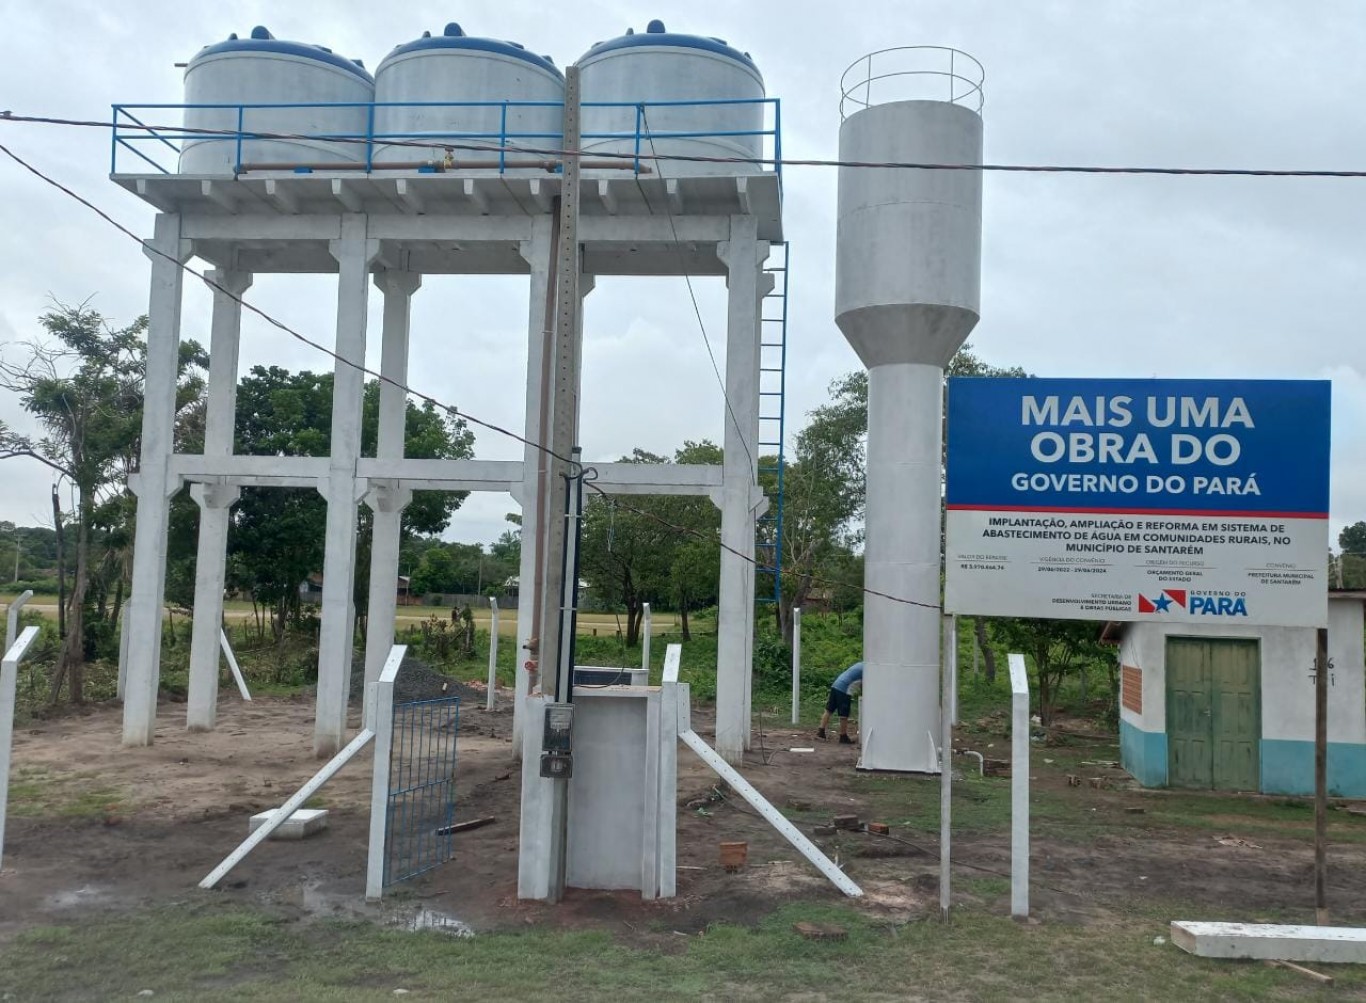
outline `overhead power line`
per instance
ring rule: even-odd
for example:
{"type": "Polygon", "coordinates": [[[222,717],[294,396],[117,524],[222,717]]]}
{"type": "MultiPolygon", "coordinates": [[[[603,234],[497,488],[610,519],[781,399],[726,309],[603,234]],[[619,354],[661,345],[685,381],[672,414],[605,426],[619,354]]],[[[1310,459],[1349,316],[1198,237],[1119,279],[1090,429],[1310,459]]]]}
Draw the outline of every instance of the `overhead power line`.
{"type": "MultiPolygon", "coordinates": [[[[1366,179],[1366,169],[1302,169],[1076,165],[1048,164],[943,163],[908,161],[865,161],[811,158],[724,157],[678,154],[591,151],[594,159],[630,162],[686,162],[748,165],[780,168],[832,168],[925,170],[1000,173],[1205,177],[1366,179]]],[[[118,129],[135,132],[179,134],[190,130],[197,136],[245,137],[248,141],[262,139],[306,139],[342,143],[366,144],[372,141],[361,137],[262,131],[213,130],[196,127],[187,131],[183,125],[158,125],[51,117],[0,113],[0,122],[105,129],[118,129]]],[[[384,145],[424,149],[562,157],[584,155],[583,151],[570,151],[558,148],[461,141],[427,141],[384,138],[384,145]]]]}
{"type": "MultiPolygon", "coordinates": [[[[657,523],[671,531],[716,544],[721,549],[763,570],[757,559],[728,545],[711,534],[671,522],[609,494],[593,482],[594,470],[583,466],[573,459],[559,456],[547,447],[495,423],[483,419],[366,367],[363,363],[342,356],[246,300],[239,294],[146,241],[89,200],[16,154],[4,144],[0,144],[0,152],[32,175],[76,201],[152,254],[174,264],[185,273],[198,279],[296,340],[339,363],[401,390],[458,419],[464,420],[516,441],[567,463],[572,476],[582,476],[586,486],[624,510],[657,523]]],[[[939,611],[942,606],[893,595],[863,586],[809,575],[810,582],[818,585],[849,589],[896,603],[939,611]]]]}

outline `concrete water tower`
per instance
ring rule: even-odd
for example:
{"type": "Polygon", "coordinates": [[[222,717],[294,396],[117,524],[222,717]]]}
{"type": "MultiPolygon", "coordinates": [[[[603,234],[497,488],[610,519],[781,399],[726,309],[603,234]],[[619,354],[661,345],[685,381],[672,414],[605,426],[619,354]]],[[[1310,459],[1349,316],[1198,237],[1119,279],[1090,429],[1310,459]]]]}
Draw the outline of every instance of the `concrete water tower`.
{"type": "MultiPolygon", "coordinates": [[[[979,320],[981,224],[981,175],[980,171],[842,167],[839,174],[835,320],[869,372],[865,587],[901,601],[870,594],[865,597],[861,768],[937,773],[939,720],[942,416],[943,369],[979,320]]],[[[979,165],[982,157],[982,66],[964,53],[940,47],[912,47],[878,51],[855,62],[842,78],[840,158],[844,162],[979,165]]]]}

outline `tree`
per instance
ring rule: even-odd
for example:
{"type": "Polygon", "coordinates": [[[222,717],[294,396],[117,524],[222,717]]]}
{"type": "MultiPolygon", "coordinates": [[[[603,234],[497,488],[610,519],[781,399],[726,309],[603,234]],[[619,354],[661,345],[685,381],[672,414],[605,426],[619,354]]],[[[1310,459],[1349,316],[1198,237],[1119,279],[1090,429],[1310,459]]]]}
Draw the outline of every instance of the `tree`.
{"type": "MultiPolygon", "coordinates": [[[[23,363],[0,361],[0,387],[19,395],[21,404],[37,421],[44,434],[36,439],[0,424],[0,458],[27,456],[45,464],[74,487],[76,496],[75,565],[71,591],[65,602],[66,629],[50,693],[54,700],[67,679],[73,702],[83,701],[83,667],[86,655],[86,610],[92,574],[91,543],[97,510],[121,497],[139,452],[145,363],[145,316],[120,329],[112,328],[101,314],[84,304],[74,307],[58,304],[39,319],[48,339],[27,344],[28,357],[23,363]]],[[[197,342],[185,341],[180,344],[177,421],[202,397],[207,359],[197,342]]]]}
{"type": "MultiPolygon", "coordinates": [[[[287,621],[299,611],[298,585],[323,566],[327,502],[312,489],[244,488],[234,511],[228,546],[234,587],[250,590],[254,600],[269,608],[275,639],[282,640],[287,621]]],[[[257,366],[239,383],[235,451],[252,455],[327,456],[330,441],[333,375],[257,366]]],[[[420,406],[408,402],[405,426],[405,455],[414,458],[462,458],[472,455],[473,435],[462,421],[452,419],[429,403],[420,406]]],[[[441,533],[466,495],[462,492],[417,491],[403,515],[404,535],[441,533]]],[[[356,595],[361,606],[368,591],[368,570],[372,524],[368,507],[361,508],[357,545],[356,595]]],[[[372,455],[377,441],[379,382],[371,381],[366,385],[362,416],[362,451],[372,455]]]]}
{"type": "Polygon", "coordinates": [[[1111,660],[1113,656],[1099,641],[1099,627],[1095,622],[1018,618],[992,620],[991,631],[994,638],[1009,650],[1029,655],[1034,664],[1041,722],[1045,725],[1051,724],[1057,690],[1066,674],[1089,664],[1111,660]]]}
{"type": "MultiPolygon", "coordinates": [[[[707,603],[715,595],[719,573],[719,512],[709,499],[677,496],[633,497],[620,502],[590,492],[585,504],[579,556],[581,572],[600,600],[610,606],[620,606],[626,612],[626,644],[638,644],[644,603],[672,603],[680,610],[683,629],[690,634],[686,613],[707,603]]],[[[720,464],[721,448],[705,441],[684,443],[671,460],[638,448],[620,462],[661,464],[670,463],[720,464]]]]}
{"type": "Polygon", "coordinates": [[[1359,521],[1342,529],[1339,535],[1339,545],[1343,553],[1366,557],[1366,521],[1359,521]]]}
{"type": "Polygon", "coordinates": [[[412,576],[410,587],[414,594],[421,595],[459,591],[456,582],[456,565],[449,549],[443,545],[426,550],[412,576]]]}

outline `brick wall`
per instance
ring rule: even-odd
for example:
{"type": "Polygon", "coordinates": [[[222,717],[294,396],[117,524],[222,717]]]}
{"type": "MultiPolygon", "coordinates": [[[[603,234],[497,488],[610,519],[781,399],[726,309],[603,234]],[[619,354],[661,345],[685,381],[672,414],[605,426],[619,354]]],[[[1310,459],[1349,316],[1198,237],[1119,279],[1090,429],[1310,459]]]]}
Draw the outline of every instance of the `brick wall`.
{"type": "Polygon", "coordinates": [[[1121,687],[1122,693],[1122,707],[1142,715],[1142,669],[1125,665],[1121,667],[1122,671],[1121,687]]]}

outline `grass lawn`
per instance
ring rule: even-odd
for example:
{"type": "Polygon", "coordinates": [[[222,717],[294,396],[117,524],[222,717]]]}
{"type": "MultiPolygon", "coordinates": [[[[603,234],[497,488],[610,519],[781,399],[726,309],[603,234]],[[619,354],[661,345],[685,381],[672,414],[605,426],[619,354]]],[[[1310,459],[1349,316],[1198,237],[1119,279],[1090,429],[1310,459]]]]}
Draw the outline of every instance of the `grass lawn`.
{"type": "MultiPolygon", "coordinates": [[[[1196,959],[1154,939],[1167,934],[1164,920],[1155,915],[1101,928],[1064,925],[1022,925],[980,912],[960,911],[950,925],[927,919],[906,924],[881,923],[846,908],[807,904],[782,907],[753,928],[719,925],[692,937],[673,935],[665,925],[633,935],[537,928],[458,939],[439,933],[391,930],[364,923],[288,921],[262,912],[240,911],[204,899],[180,906],[69,926],[32,929],[0,950],[0,992],[14,999],[128,998],[150,988],[159,1000],[357,1000],[381,998],[400,988],[425,997],[553,1000],[617,998],[763,1000],[778,998],[1036,1000],[1137,999],[1298,999],[1316,995],[1317,987],[1296,975],[1257,964],[1196,959]],[[798,919],[837,923],[850,931],[845,942],[807,942],[791,929],[798,919]]],[[[1338,994],[1366,991],[1366,971],[1337,965],[1338,994]]]]}

